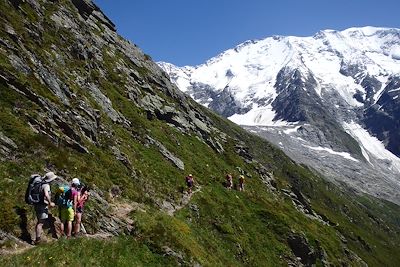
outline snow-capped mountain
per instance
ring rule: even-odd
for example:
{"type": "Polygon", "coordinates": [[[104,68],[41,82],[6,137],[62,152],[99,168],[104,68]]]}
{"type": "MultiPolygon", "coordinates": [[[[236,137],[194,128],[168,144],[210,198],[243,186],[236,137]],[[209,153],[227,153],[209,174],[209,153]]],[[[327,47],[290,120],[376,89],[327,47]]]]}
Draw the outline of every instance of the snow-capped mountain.
{"type": "Polygon", "coordinates": [[[183,91],[189,94],[198,102],[214,110],[238,124],[265,137],[276,144],[298,161],[317,169],[335,181],[344,181],[363,191],[400,203],[400,142],[400,29],[390,28],[363,27],[346,29],[342,31],[324,30],[310,37],[275,36],[260,40],[247,41],[212,58],[202,65],[179,67],[159,61],[160,66],[170,75],[172,81],[183,91]]]}

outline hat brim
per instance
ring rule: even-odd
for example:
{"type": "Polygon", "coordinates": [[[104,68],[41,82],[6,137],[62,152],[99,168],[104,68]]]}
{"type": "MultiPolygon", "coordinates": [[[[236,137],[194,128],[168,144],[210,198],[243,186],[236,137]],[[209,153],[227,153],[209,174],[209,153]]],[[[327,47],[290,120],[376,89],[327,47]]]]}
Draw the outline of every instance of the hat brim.
{"type": "Polygon", "coordinates": [[[58,176],[54,176],[52,177],[43,179],[43,181],[50,182],[51,182],[56,179],[58,178],[58,176]]]}

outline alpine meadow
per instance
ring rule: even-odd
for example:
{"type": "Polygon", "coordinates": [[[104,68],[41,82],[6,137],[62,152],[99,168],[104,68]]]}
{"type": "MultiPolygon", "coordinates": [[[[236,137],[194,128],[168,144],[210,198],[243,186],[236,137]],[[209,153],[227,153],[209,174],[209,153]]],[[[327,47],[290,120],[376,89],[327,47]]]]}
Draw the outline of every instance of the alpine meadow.
{"type": "MultiPolygon", "coordinates": [[[[0,7],[0,266],[317,266],[400,266],[400,208],[394,199],[346,183],[346,179],[336,179],[311,164],[306,164],[279,146],[279,141],[268,141],[225,118],[234,114],[217,113],[192,99],[189,93],[180,90],[165,71],[137,46],[119,35],[113,22],[91,0],[2,0],[0,7]],[[42,175],[51,171],[59,177],[50,184],[53,197],[57,186],[69,184],[76,177],[91,189],[82,217],[85,234],[70,238],[60,236],[57,207],[48,207],[57,231],[52,235],[48,225],[44,225],[43,242],[34,244],[37,219],[33,206],[26,204],[24,196],[31,174],[42,175]],[[189,193],[185,179],[191,173],[194,178],[193,189],[189,193]],[[233,188],[227,188],[225,176],[232,173],[233,188]],[[244,189],[239,191],[239,178],[244,176],[244,189]]],[[[327,140],[350,153],[359,161],[367,164],[361,146],[332,119],[322,127],[324,133],[334,132],[327,140]]],[[[310,115],[305,122],[321,126],[321,121],[311,112],[298,113],[310,115]]],[[[296,80],[295,71],[279,82],[290,83],[289,76],[296,80]]],[[[290,105],[281,98],[281,103],[289,111],[290,105]]]]}

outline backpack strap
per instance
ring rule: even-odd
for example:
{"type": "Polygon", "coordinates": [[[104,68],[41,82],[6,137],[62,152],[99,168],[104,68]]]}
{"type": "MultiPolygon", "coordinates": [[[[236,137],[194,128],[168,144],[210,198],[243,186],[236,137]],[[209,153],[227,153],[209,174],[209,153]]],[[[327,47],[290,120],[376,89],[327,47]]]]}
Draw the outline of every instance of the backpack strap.
{"type": "Polygon", "coordinates": [[[43,181],[43,178],[40,184],[40,193],[41,203],[43,203],[44,205],[45,201],[45,195],[43,185],[48,184],[50,183],[43,181]]]}

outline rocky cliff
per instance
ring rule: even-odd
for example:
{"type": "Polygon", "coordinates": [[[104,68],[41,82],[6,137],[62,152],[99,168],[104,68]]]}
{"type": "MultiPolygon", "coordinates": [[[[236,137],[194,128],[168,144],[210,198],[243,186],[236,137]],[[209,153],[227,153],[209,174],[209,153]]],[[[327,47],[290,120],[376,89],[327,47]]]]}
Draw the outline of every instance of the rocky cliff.
{"type": "MultiPolygon", "coordinates": [[[[199,105],[170,82],[169,77],[140,49],[118,35],[113,24],[93,2],[84,0],[8,0],[1,3],[0,60],[0,230],[1,254],[12,254],[0,258],[1,265],[61,264],[118,265],[209,266],[234,265],[272,266],[351,265],[390,265],[398,259],[399,226],[398,221],[399,207],[328,183],[320,174],[292,161],[277,148],[199,105]],[[76,176],[93,189],[83,220],[88,236],[69,240],[58,240],[47,235],[48,244],[32,248],[29,243],[32,238],[35,220],[32,208],[23,203],[23,196],[29,175],[33,173],[43,173],[52,170],[62,177],[57,183],[64,184],[76,176]],[[224,188],[224,177],[228,172],[237,177],[241,174],[246,176],[245,192],[224,188]],[[195,176],[196,186],[192,194],[186,193],[184,178],[189,172],[195,176]]],[[[58,212],[51,210],[55,218],[58,212]]]]}

